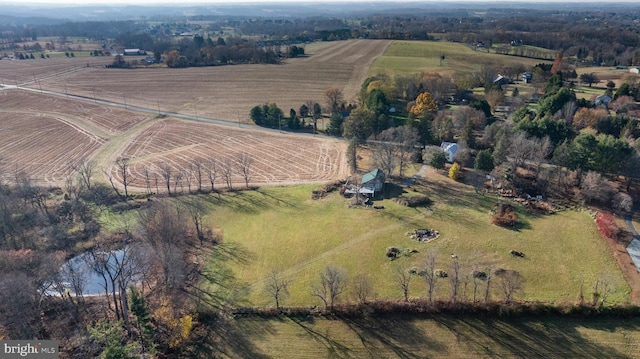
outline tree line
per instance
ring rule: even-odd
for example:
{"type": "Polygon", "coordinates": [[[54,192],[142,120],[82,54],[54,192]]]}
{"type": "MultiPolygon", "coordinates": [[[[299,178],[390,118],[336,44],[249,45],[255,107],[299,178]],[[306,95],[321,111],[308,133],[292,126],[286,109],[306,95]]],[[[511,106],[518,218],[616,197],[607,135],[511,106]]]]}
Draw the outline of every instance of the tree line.
{"type": "MultiPolygon", "coordinates": [[[[499,268],[492,264],[480,264],[473,261],[463,260],[454,254],[450,255],[450,263],[442,263],[438,251],[432,248],[427,254],[419,267],[405,268],[400,265],[396,266],[393,274],[387,279],[393,283],[399,299],[405,303],[425,301],[430,305],[434,305],[438,302],[447,301],[451,303],[468,303],[474,306],[500,301],[507,304],[517,302],[517,296],[523,293],[526,281],[520,272],[510,269],[499,268]],[[422,282],[424,294],[417,298],[411,295],[418,281],[422,282]]],[[[327,313],[332,313],[339,304],[356,303],[360,305],[373,304],[386,301],[379,298],[370,275],[360,274],[351,278],[345,269],[329,263],[322,270],[315,281],[310,284],[309,294],[319,302],[327,313]]],[[[285,303],[288,297],[292,280],[273,270],[266,278],[264,290],[278,311],[286,310],[285,303]]],[[[584,284],[577,296],[580,305],[587,305],[597,308],[604,306],[610,293],[614,290],[610,281],[606,276],[601,276],[592,283],[590,291],[585,292],[584,284]]]]}
{"type": "MultiPolygon", "coordinates": [[[[206,159],[196,158],[182,169],[176,169],[169,164],[165,164],[153,170],[146,166],[142,168],[142,178],[134,177],[131,170],[131,162],[129,158],[123,157],[116,159],[113,168],[106,168],[101,170],[109,182],[114,193],[121,199],[125,201],[131,198],[129,190],[132,183],[136,181],[143,181],[146,195],[164,193],[170,196],[185,194],[213,192],[218,190],[216,183],[223,182],[226,190],[230,191],[234,189],[234,184],[239,178],[244,182],[245,188],[249,188],[253,174],[254,159],[249,153],[241,152],[235,156],[219,160],[214,158],[206,159]]],[[[89,161],[85,163],[92,174],[96,169],[96,162],[89,161]]]]}

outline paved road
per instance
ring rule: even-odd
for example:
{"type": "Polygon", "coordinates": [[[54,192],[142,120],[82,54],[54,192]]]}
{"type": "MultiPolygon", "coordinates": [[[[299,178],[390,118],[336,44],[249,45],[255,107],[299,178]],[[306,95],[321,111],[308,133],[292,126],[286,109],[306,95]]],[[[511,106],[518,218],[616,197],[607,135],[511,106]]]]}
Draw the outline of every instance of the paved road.
{"type": "Polygon", "coordinates": [[[635,238],[640,240],[640,235],[634,225],[632,221],[634,213],[632,211],[625,216],[625,221],[627,225],[628,229],[633,235],[635,238]]]}

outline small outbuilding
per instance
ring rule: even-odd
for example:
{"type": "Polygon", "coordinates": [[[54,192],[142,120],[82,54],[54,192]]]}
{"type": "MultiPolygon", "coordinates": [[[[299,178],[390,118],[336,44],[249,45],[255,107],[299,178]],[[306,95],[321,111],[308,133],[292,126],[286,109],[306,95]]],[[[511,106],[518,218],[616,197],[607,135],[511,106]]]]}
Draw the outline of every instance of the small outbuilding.
{"type": "Polygon", "coordinates": [[[633,67],[635,68],[630,68],[629,71],[630,73],[639,74],[640,74],[640,67],[633,67]]]}
{"type": "Polygon", "coordinates": [[[500,85],[500,86],[509,84],[510,82],[511,84],[511,80],[509,77],[499,74],[497,74],[493,79],[493,84],[496,85],[500,85]]]}
{"type": "Polygon", "coordinates": [[[134,48],[130,49],[124,49],[124,50],[123,54],[126,56],[132,56],[139,55],[141,54],[141,50],[137,48],[134,48]]]}
{"type": "Polygon", "coordinates": [[[594,103],[596,106],[601,104],[608,105],[612,100],[612,98],[610,96],[606,95],[601,95],[596,97],[594,103]]]}

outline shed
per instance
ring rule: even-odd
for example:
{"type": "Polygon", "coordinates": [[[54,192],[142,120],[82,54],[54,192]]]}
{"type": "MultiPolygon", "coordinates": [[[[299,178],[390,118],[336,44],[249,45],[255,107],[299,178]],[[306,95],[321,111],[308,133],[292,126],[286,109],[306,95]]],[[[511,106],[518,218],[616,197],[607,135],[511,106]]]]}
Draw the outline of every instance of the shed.
{"type": "Polygon", "coordinates": [[[608,105],[612,100],[612,98],[610,96],[606,95],[600,95],[595,98],[594,104],[597,105],[601,104],[608,105]]]}
{"type": "Polygon", "coordinates": [[[524,83],[530,83],[532,80],[532,73],[528,72],[524,72],[522,76],[522,79],[524,83]]]}
{"type": "Polygon", "coordinates": [[[629,69],[630,74],[631,73],[640,74],[640,67],[636,67],[629,69]]]}
{"type": "Polygon", "coordinates": [[[140,55],[141,53],[140,49],[136,48],[131,48],[133,49],[124,49],[124,55],[130,56],[133,55],[140,55]]]}
{"type": "Polygon", "coordinates": [[[505,85],[510,83],[511,81],[511,79],[509,77],[501,75],[502,74],[497,74],[493,79],[493,84],[498,85],[505,85]]]}
{"type": "Polygon", "coordinates": [[[442,142],[440,147],[445,153],[448,162],[453,163],[455,159],[455,157],[459,149],[459,147],[457,143],[446,142],[442,142]]]}
{"type": "Polygon", "coordinates": [[[375,192],[378,192],[382,190],[384,185],[385,180],[385,176],[383,171],[379,169],[376,169],[372,171],[363,175],[361,181],[360,193],[366,194],[370,194],[375,196],[375,192]]]}

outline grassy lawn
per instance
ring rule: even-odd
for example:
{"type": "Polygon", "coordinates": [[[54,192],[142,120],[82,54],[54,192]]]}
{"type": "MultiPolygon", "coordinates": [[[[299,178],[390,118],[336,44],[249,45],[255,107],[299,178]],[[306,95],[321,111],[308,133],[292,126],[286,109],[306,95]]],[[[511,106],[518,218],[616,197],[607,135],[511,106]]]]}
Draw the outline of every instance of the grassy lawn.
{"type": "Polygon", "coordinates": [[[423,72],[435,72],[447,74],[459,73],[471,73],[477,70],[483,63],[508,66],[514,64],[522,64],[529,67],[544,61],[537,59],[533,59],[504,55],[500,55],[482,50],[476,51],[465,45],[460,43],[433,41],[396,41],[388,47],[384,54],[375,60],[369,70],[369,75],[372,76],[383,73],[391,75],[405,75],[423,72]],[[445,60],[440,64],[440,56],[445,55],[445,60]]]}
{"type": "MultiPolygon", "coordinates": [[[[452,182],[443,175],[428,170],[427,177],[408,189],[410,195],[425,194],[434,200],[432,207],[414,209],[403,207],[388,199],[375,201],[386,208],[381,210],[348,207],[348,202],[336,193],[321,200],[310,200],[310,193],[316,186],[276,187],[227,194],[200,196],[212,208],[208,218],[210,225],[223,231],[224,241],[242,248],[247,255],[243,264],[235,263],[233,269],[237,279],[247,285],[246,305],[271,305],[272,300],[263,290],[266,276],[274,270],[290,281],[290,295],[284,305],[318,305],[318,300],[310,295],[310,286],[316,282],[324,266],[331,263],[346,269],[351,278],[362,273],[370,276],[378,297],[392,299],[402,297],[394,278],[397,269],[421,268],[429,250],[438,250],[438,268],[449,271],[452,253],[458,255],[466,273],[474,269],[501,268],[519,270],[527,281],[517,299],[556,302],[575,301],[583,284],[585,296],[589,297],[592,284],[599,278],[606,277],[614,288],[608,303],[624,303],[628,301],[630,290],[607,247],[597,232],[594,222],[587,213],[567,211],[550,216],[531,216],[520,210],[520,224],[517,230],[500,228],[490,223],[489,212],[499,199],[488,195],[476,194],[470,186],[452,182]],[[409,239],[405,233],[418,228],[433,228],[440,231],[440,238],[429,243],[419,243],[409,239]],[[386,249],[391,246],[419,250],[415,254],[392,261],[385,257],[386,249]],[[523,252],[527,258],[516,258],[509,255],[511,248],[523,252]]],[[[422,278],[414,278],[410,295],[414,297],[425,297],[426,286],[422,278]]],[[[437,284],[436,295],[444,299],[448,298],[450,289],[448,280],[444,279],[437,284]]],[[[492,295],[495,300],[502,298],[496,283],[492,295]]],[[[353,298],[352,293],[344,293],[342,299],[353,298]]]]}
{"type": "MultiPolygon", "coordinates": [[[[305,320],[284,318],[268,320],[251,318],[231,320],[223,330],[218,331],[224,338],[212,349],[228,357],[261,358],[481,358],[489,357],[590,358],[639,358],[638,343],[640,339],[640,320],[636,318],[624,320],[614,319],[533,318],[496,319],[476,317],[455,318],[444,316],[426,319],[399,316],[394,318],[343,319],[326,319],[312,318],[305,320]]],[[[203,348],[207,348],[207,343],[201,343],[203,348]]]]}

